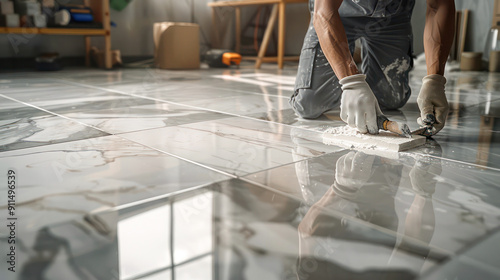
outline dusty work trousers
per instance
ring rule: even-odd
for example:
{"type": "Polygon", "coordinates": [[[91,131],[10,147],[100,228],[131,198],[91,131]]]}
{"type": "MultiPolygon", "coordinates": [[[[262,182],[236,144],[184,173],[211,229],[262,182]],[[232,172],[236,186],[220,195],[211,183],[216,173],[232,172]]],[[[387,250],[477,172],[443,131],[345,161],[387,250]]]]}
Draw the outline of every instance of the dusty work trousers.
{"type": "MultiPolygon", "coordinates": [[[[360,38],[362,61],[361,72],[367,76],[367,81],[374,93],[382,109],[396,109],[402,107],[407,101],[411,94],[408,75],[413,65],[412,52],[412,44],[413,38],[410,13],[381,18],[365,17],[341,17],[345,29],[351,54],[355,51],[355,41],[360,38]]],[[[311,18],[311,22],[308,29],[301,52],[294,93],[290,100],[291,105],[297,115],[303,118],[316,118],[325,112],[339,107],[342,92],[339,80],[335,75],[322,50],[311,18]]]]}

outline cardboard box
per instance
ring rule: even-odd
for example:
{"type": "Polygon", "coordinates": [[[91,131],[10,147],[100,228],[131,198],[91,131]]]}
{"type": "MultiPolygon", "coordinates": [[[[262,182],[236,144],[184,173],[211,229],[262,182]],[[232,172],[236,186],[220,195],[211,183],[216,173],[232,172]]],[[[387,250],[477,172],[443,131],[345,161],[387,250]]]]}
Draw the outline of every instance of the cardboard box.
{"type": "Polygon", "coordinates": [[[9,1],[1,1],[0,4],[0,14],[6,15],[7,14],[13,14],[14,12],[14,6],[13,2],[9,1]]]}
{"type": "Polygon", "coordinates": [[[21,15],[36,15],[41,14],[41,6],[39,2],[23,1],[16,1],[15,6],[15,12],[21,15]]]}
{"type": "Polygon", "coordinates": [[[18,14],[10,14],[6,15],[0,15],[0,26],[7,27],[19,27],[20,25],[20,19],[18,14]]]}
{"type": "Polygon", "coordinates": [[[199,30],[199,24],[187,23],[163,22],[161,23],[155,23],[153,32],[155,45],[155,62],[158,67],[162,69],[198,69],[200,66],[200,53],[199,30]]]}

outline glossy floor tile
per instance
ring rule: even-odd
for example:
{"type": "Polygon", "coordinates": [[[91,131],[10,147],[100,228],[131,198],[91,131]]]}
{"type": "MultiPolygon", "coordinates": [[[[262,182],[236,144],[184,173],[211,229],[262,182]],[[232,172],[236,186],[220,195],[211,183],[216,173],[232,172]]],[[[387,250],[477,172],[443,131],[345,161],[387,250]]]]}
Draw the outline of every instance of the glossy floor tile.
{"type": "MultiPolygon", "coordinates": [[[[456,253],[479,240],[500,226],[500,202],[491,198],[498,193],[499,172],[432,158],[417,156],[405,153],[393,156],[370,154],[357,151],[344,151],[301,161],[296,163],[246,176],[248,180],[292,196],[315,208],[319,208],[353,219],[359,220],[395,233],[399,232],[446,251],[456,253]]],[[[312,230],[316,225],[311,221],[312,230]]]]}
{"type": "MultiPolygon", "coordinates": [[[[203,69],[188,71],[171,71],[145,68],[104,71],[93,69],[68,69],[63,71],[0,73],[0,181],[7,182],[9,169],[16,172],[15,220],[9,220],[8,184],[0,183],[0,221],[16,221],[16,272],[9,272],[10,233],[5,226],[0,227],[0,279],[108,279],[112,280],[157,279],[498,279],[500,275],[498,250],[500,219],[500,73],[458,72],[455,64],[447,68],[446,94],[451,108],[446,127],[424,146],[401,153],[351,150],[323,144],[322,133],[329,128],[345,125],[339,117],[339,110],[333,110],[314,120],[301,119],[295,115],[288,102],[292,93],[297,66],[289,63],[283,71],[267,64],[259,71],[246,64],[239,69],[203,69]]],[[[419,112],[416,100],[426,68],[419,62],[410,74],[411,98],[401,110],[383,112],[391,119],[404,122],[416,130],[419,112]]]]}
{"type": "Polygon", "coordinates": [[[185,159],[188,159],[221,171],[236,175],[243,175],[293,162],[298,142],[304,147],[299,154],[305,157],[313,157],[342,149],[334,146],[326,146],[321,143],[321,134],[295,129],[279,124],[260,121],[244,118],[233,117],[210,121],[189,124],[124,134],[120,135],[125,138],[185,159]]]}
{"type": "Polygon", "coordinates": [[[109,135],[108,133],[101,131],[71,120],[16,102],[0,97],[0,152],[59,143],[84,139],[87,139],[109,135]]]}
{"type": "Polygon", "coordinates": [[[20,252],[20,274],[25,279],[32,275],[42,275],[48,278],[58,278],[62,276],[71,279],[77,279],[83,275],[98,279],[330,279],[329,275],[338,275],[340,279],[412,279],[434,267],[448,256],[441,251],[410,240],[401,245],[396,236],[359,223],[354,220],[341,222],[340,217],[320,210],[315,210],[315,215],[330,227],[318,229],[313,232],[306,230],[309,217],[307,213],[309,207],[296,200],[249,183],[238,180],[231,180],[212,185],[205,188],[150,202],[114,210],[102,211],[35,230],[26,230],[19,238],[26,244],[20,252]],[[58,251],[66,251],[63,256],[58,251]],[[142,238],[146,232],[148,238],[142,238]]]}
{"type": "MultiPolygon", "coordinates": [[[[17,218],[23,222],[18,230],[42,228],[94,212],[155,198],[198,187],[230,178],[219,173],[179,159],[115,136],[109,136],[11,151],[0,153],[0,165],[4,169],[14,170],[17,174],[17,218]]],[[[8,189],[6,185],[1,185],[0,191],[6,193],[8,189]]],[[[2,196],[2,208],[7,204],[6,196],[2,196]]],[[[3,172],[0,177],[6,183],[7,173],[3,172]]],[[[0,217],[4,218],[7,211],[1,211],[0,217]]]]}
{"type": "Polygon", "coordinates": [[[157,104],[124,107],[101,110],[76,112],[64,114],[67,117],[97,128],[108,133],[115,134],[145,130],[156,128],[167,127],[218,119],[232,116],[180,105],[164,103],[155,103],[157,104]]]}

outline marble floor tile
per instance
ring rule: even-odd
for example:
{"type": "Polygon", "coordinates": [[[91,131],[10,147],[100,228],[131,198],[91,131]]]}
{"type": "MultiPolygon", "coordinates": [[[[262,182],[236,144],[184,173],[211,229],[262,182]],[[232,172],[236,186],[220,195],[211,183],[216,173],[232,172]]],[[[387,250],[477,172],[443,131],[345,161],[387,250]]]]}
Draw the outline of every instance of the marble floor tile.
{"type": "Polygon", "coordinates": [[[341,227],[339,217],[320,210],[314,212],[327,226],[308,232],[307,225],[313,216],[304,215],[305,207],[298,201],[252,184],[238,180],[229,180],[204,188],[163,199],[114,210],[101,211],[42,228],[30,228],[20,234],[19,238],[25,245],[20,249],[19,270],[22,274],[43,275],[53,278],[77,278],[83,275],[97,279],[288,279],[328,279],[332,275],[341,275],[347,279],[368,278],[412,279],[430,270],[448,255],[423,244],[409,242],[404,246],[398,243],[397,237],[353,221],[343,222],[341,227]],[[148,233],[148,238],[141,238],[136,228],[148,233]],[[51,254],[40,254],[50,250],[51,254]]]}
{"type": "Polygon", "coordinates": [[[499,262],[500,256],[497,249],[500,239],[500,234],[497,232],[489,237],[464,251],[463,254],[454,257],[448,260],[440,266],[437,266],[423,275],[420,279],[457,279],[461,278],[466,279],[500,279],[500,273],[499,262]]]}
{"type": "Polygon", "coordinates": [[[48,91],[40,90],[36,92],[26,92],[6,93],[3,95],[19,101],[24,102],[55,113],[60,114],[75,112],[81,112],[95,110],[126,108],[133,106],[155,104],[157,101],[134,97],[128,95],[87,88],[60,88],[62,89],[48,91]]]}
{"type": "Polygon", "coordinates": [[[213,103],[222,98],[243,98],[247,96],[255,96],[259,97],[261,95],[242,92],[237,92],[222,88],[214,88],[203,85],[191,85],[187,87],[182,85],[175,89],[176,85],[166,85],[168,86],[155,88],[151,90],[142,90],[130,93],[140,96],[143,96],[153,98],[156,100],[166,101],[180,103],[194,102],[197,104],[204,104],[199,106],[204,108],[204,105],[213,103]]]}
{"type": "Polygon", "coordinates": [[[46,90],[48,91],[55,90],[58,88],[67,88],[71,87],[70,85],[60,81],[53,79],[44,79],[39,77],[35,78],[19,77],[6,77],[0,76],[0,93],[7,93],[23,91],[24,92],[28,91],[32,92],[40,90],[46,90]]]}
{"type": "Polygon", "coordinates": [[[195,109],[188,107],[165,103],[157,103],[152,105],[147,105],[126,107],[93,111],[75,112],[64,114],[67,117],[76,121],[90,125],[108,133],[115,134],[145,130],[155,128],[167,127],[212,120],[229,117],[231,116],[209,111],[195,109]]]}
{"type": "Polygon", "coordinates": [[[208,83],[204,83],[216,88],[225,88],[240,92],[239,91],[263,94],[264,95],[273,95],[283,97],[289,97],[294,93],[295,75],[279,75],[267,73],[239,73],[229,72],[221,75],[213,75],[213,79],[208,83]]]}
{"type": "MultiPolygon", "coordinates": [[[[357,151],[341,151],[339,152],[301,161],[295,163],[245,176],[244,179],[299,199],[314,209],[319,208],[346,218],[354,219],[399,234],[403,238],[416,239],[437,248],[456,254],[488,235],[500,226],[500,190],[497,183],[500,178],[500,172],[444,160],[419,156],[410,153],[398,154],[370,154],[357,151]]],[[[321,221],[311,221],[311,227],[321,226],[321,221]]]]}
{"type": "MultiPolygon", "coordinates": [[[[17,171],[18,257],[19,273],[6,275],[18,279],[296,279],[369,279],[497,279],[500,274],[496,247],[500,225],[500,73],[456,71],[458,65],[449,65],[445,74],[450,112],[445,128],[423,146],[403,153],[347,150],[322,144],[322,132],[331,127],[343,126],[338,109],[326,113],[316,120],[305,120],[296,116],[287,102],[293,92],[296,65],[281,70],[265,65],[258,71],[249,62],[239,68],[180,71],[152,69],[119,69],[112,71],[89,69],[67,69],[63,71],[0,73],[0,168],[0,181],[6,182],[6,169],[17,171]]],[[[399,110],[384,112],[390,119],[406,123],[416,130],[419,111],[416,100],[426,72],[425,65],[417,61],[410,75],[411,95],[407,104],[399,110]]],[[[0,194],[0,219],[6,220],[7,197],[0,194]]],[[[0,247],[7,248],[7,236],[0,234],[0,247]]],[[[8,263],[0,261],[0,271],[6,271],[8,263]]],[[[6,184],[0,184],[0,192],[7,193],[6,184]]]]}
{"type": "Polygon", "coordinates": [[[20,149],[78,140],[104,136],[109,134],[98,130],[52,114],[0,97],[0,152],[20,149]]]}
{"type": "Polygon", "coordinates": [[[326,146],[321,143],[321,134],[293,128],[279,124],[271,123],[236,117],[223,119],[177,126],[131,133],[122,134],[123,137],[168,153],[226,172],[237,175],[242,175],[293,162],[296,154],[307,157],[312,157],[342,149],[334,146],[326,146]],[[300,144],[303,148],[300,152],[296,151],[296,147],[300,144]]]}
{"type": "Polygon", "coordinates": [[[283,109],[285,110],[272,111],[250,114],[244,117],[254,118],[260,120],[279,123],[295,127],[314,131],[319,132],[323,132],[329,128],[334,127],[344,126],[345,124],[340,118],[340,114],[339,110],[332,111],[326,112],[322,115],[316,119],[305,119],[298,117],[292,109],[283,109]]]}
{"type": "MultiPolygon", "coordinates": [[[[15,171],[17,178],[16,215],[23,223],[18,227],[18,231],[30,231],[76,218],[80,218],[92,212],[140,202],[166,196],[215,182],[228,179],[229,177],[115,136],[109,136],[24,149],[0,153],[0,165],[5,172],[1,172],[0,179],[7,182],[7,169],[15,171]]],[[[1,196],[0,209],[5,209],[7,202],[6,196],[1,196]]],[[[0,192],[7,193],[7,184],[1,184],[0,192]]],[[[1,211],[0,217],[4,218],[8,211],[1,211]]]]}
{"type": "Polygon", "coordinates": [[[272,96],[248,94],[243,96],[238,96],[219,98],[208,100],[198,100],[182,102],[183,104],[230,114],[241,116],[258,113],[263,113],[277,111],[291,108],[287,98],[272,96]]]}

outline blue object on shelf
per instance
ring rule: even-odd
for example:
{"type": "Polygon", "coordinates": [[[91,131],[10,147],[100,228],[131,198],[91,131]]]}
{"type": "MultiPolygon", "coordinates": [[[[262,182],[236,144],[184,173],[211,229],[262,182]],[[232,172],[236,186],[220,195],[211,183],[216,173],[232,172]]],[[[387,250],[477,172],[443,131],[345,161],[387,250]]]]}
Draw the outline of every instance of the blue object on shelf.
{"type": "Polygon", "coordinates": [[[61,7],[61,10],[67,10],[70,14],[72,23],[73,22],[93,22],[94,18],[91,9],[87,7],[80,7],[65,6],[61,7]]]}
{"type": "Polygon", "coordinates": [[[70,11],[71,17],[71,19],[75,22],[91,22],[93,21],[93,17],[92,14],[76,13],[71,13],[70,11]]]}

